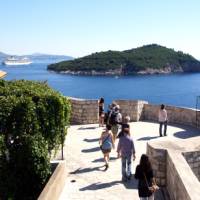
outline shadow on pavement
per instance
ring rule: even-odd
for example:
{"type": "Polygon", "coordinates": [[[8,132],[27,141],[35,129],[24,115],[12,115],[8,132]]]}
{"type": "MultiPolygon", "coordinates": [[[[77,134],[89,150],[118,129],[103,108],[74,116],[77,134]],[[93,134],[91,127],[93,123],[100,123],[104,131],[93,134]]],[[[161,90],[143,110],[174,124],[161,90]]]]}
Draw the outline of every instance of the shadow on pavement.
{"type": "Polygon", "coordinates": [[[127,180],[125,183],[123,180],[122,184],[127,188],[125,189],[137,189],[138,187],[138,179],[137,181],[134,177],[134,174],[132,174],[131,180],[127,180]]]}
{"type": "Polygon", "coordinates": [[[79,130],[87,130],[99,128],[96,126],[92,126],[94,127],[81,127],[77,129],[79,130]]]}
{"type": "Polygon", "coordinates": [[[197,132],[196,129],[193,133],[191,130],[183,130],[185,131],[181,131],[174,133],[174,135],[175,137],[183,139],[188,139],[188,138],[200,136],[200,132],[197,132]]]}
{"type": "Polygon", "coordinates": [[[143,137],[136,140],[138,141],[142,141],[145,140],[143,141],[154,139],[160,137],[158,136],[154,136],[150,137],[152,136],[146,136],[148,137],[143,137]]]}
{"type": "Polygon", "coordinates": [[[81,152],[85,153],[89,153],[93,152],[100,151],[100,147],[93,147],[95,148],[85,149],[81,150],[81,152]]]}
{"type": "Polygon", "coordinates": [[[115,185],[122,184],[127,188],[125,189],[137,189],[137,183],[138,183],[136,179],[132,178],[132,180],[126,182],[118,181],[114,181],[106,183],[102,183],[100,182],[94,183],[85,187],[79,189],[80,191],[91,190],[98,190],[107,188],[111,187],[115,185]]]}
{"type": "Polygon", "coordinates": [[[70,174],[78,174],[90,172],[97,171],[106,171],[104,169],[100,169],[106,166],[105,165],[101,165],[101,166],[90,168],[92,167],[84,168],[79,168],[74,171],[69,173],[70,174]]]}
{"type": "Polygon", "coordinates": [[[80,191],[91,190],[98,190],[108,188],[121,183],[121,181],[111,181],[113,182],[103,183],[100,182],[94,183],[85,187],[79,189],[80,191]]]}
{"type": "Polygon", "coordinates": [[[99,141],[99,138],[94,138],[96,139],[85,139],[82,141],[89,142],[95,142],[99,141]]]}
{"type": "MultiPolygon", "coordinates": [[[[96,159],[92,161],[93,163],[98,162],[104,162],[104,159],[103,158],[100,158],[96,159]]],[[[110,161],[118,159],[117,157],[110,157],[110,161]]]]}

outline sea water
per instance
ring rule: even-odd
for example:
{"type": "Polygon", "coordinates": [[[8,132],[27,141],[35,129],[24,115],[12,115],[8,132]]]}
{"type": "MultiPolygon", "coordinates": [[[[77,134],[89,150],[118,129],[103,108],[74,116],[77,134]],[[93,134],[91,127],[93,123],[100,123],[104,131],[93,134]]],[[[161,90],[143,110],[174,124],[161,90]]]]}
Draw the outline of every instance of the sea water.
{"type": "Polygon", "coordinates": [[[46,81],[54,89],[61,92],[63,95],[87,99],[98,99],[103,96],[107,105],[113,101],[118,99],[139,100],[144,100],[154,104],[163,104],[194,108],[196,107],[196,97],[200,95],[200,73],[169,74],[165,75],[146,75],[124,76],[84,76],[61,74],[53,72],[47,71],[47,67],[48,63],[33,63],[26,66],[8,66],[0,65],[0,70],[6,71],[8,73],[4,80],[15,80],[22,79],[42,81],[46,81]]]}

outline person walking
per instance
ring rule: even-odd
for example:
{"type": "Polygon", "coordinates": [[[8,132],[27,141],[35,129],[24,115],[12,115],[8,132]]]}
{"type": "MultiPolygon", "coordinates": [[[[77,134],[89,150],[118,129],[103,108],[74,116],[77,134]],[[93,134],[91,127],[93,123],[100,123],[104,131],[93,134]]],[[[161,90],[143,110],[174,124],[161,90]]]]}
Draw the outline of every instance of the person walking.
{"type": "Polygon", "coordinates": [[[120,110],[120,106],[118,105],[117,105],[114,107],[113,108],[110,115],[110,122],[111,128],[113,135],[114,141],[114,143],[117,137],[118,132],[120,127],[120,125],[122,121],[122,116],[119,110],[120,110]]]}
{"type": "Polygon", "coordinates": [[[112,147],[114,149],[115,147],[113,137],[111,130],[111,126],[110,125],[106,125],[106,130],[102,132],[101,136],[99,140],[100,147],[102,151],[104,157],[105,165],[105,170],[107,170],[109,166],[109,155],[111,151],[112,147]]]}
{"type": "Polygon", "coordinates": [[[163,126],[164,124],[164,136],[168,135],[167,134],[166,131],[167,133],[167,120],[168,122],[167,112],[165,108],[165,106],[166,105],[162,104],[158,113],[159,128],[159,133],[161,138],[163,136],[162,132],[163,126]]]}
{"type": "Polygon", "coordinates": [[[117,138],[119,138],[123,136],[124,132],[124,130],[127,130],[129,133],[130,136],[130,125],[129,124],[130,120],[130,116],[127,115],[127,117],[126,115],[122,123],[120,123],[121,125],[121,130],[117,136],[117,138]]]}
{"type": "Polygon", "coordinates": [[[105,118],[104,109],[104,98],[100,98],[99,103],[99,127],[103,127],[104,123],[104,116],[105,118]]]}
{"type": "Polygon", "coordinates": [[[136,157],[135,154],[135,149],[133,140],[130,136],[129,134],[129,130],[127,129],[126,128],[123,132],[123,134],[119,139],[117,150],[118,156],[119,159],[121,156],[121,165],[122,181],[126,182],[126,181],[131,179],[132,174],[131,170],[132,162],[132,155],[134,161],[136,157]]]}
{"type": "Polygon", "coordinates": [[[138,183],[138,192],[140,200],[154,200],[154,194],[152,185],[154,184],[155,186],[155,180],[153,174],[153,172],[151,164],[147,155],[143,154],[141,157],[139,165],[137,165],[135,173],[135,178],[139,180],[138,183]]]}

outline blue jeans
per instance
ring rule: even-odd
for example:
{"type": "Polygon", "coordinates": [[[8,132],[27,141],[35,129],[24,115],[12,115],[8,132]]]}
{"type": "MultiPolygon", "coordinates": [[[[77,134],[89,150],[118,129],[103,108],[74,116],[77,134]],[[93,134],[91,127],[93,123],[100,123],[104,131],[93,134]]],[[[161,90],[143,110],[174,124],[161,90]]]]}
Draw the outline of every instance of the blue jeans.
{"type": "Polygon", "coordinates": [[[163,128],[162,128],[164,124],[164,136],[166,136],[167,128],[167,121],[163,122],[159,122],[160,126],[159,127],[159,132],[160,136],[163,136],[162,131],[163,128]]]}
{"type": "Polygon", "coordinates": [[[122,162],[122,178],[125,178],[126,180],[126,178],[131,176],[131,165],[132,163],[131,156],[122,156],[121,160],[122,162]]]}

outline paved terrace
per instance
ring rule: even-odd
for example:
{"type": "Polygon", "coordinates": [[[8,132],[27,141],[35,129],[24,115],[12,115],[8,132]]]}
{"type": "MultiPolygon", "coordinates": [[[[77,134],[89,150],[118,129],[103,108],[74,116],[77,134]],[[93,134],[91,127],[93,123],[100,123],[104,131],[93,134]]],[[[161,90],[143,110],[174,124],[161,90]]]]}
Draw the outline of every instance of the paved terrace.
{"type": "MultiPolygon", "coordinates": [[[[92,124],[90,125],[81,125],[71,126],[68,132],[68,136],[66,137],[65,150],[65,156],[67,165],[68,175],[64,189],[60,197],[60,200],[121,200],[127,200],[131,199],[138,200],[137,182],[134,178],[129,182],[125,183],[121,182],[121,164],[120,159],[117,158],[116,148],[111,153],[110,168],[106,171],[104,171],[104,164],[101,152],[99,148],[98,141],[103,128],[99,128],[97,124],[92,124]]],[[[134,122],[130,123],[131,127],[131,133],[135,143],[136,153],[136,159],[132,167],[132,173],[134,174],[137,163],[138,165],[141,154],[146,153],[146,144],[151,140],[157,141],[161,144],[179,144],[189,149],[191,149],[191,143],[198,147],[200,141],[199,130],[182,126],[168,126],[168,136],[160,138],[158,132],[158,123],[142,122],[134,122]]],[[[168,198],[163,198],[163,191],[157,194],[156,199],[160,200],[164,199],[167,200],[168,198]]],[[[173,145],[169,146],[173,150],[173,145]]],[[[116,146],[117,146],[118,139],[116,142],[116,146]]]]}

